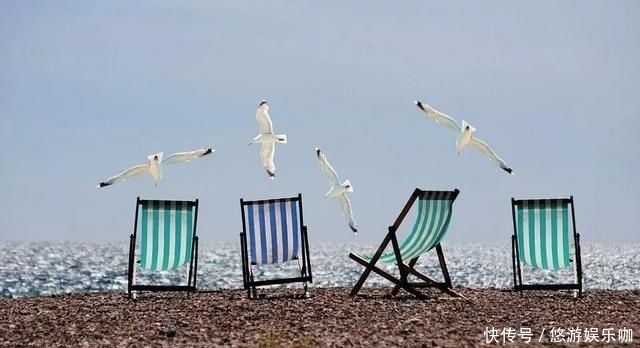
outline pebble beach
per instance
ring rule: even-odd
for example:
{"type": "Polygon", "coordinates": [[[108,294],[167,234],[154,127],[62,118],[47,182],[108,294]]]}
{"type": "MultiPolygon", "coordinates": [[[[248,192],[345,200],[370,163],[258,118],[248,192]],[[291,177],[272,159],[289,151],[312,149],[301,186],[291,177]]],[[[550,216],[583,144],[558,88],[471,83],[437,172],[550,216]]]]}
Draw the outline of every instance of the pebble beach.
{"type": "Polygon", "coordinates": [[[425,300],[419,300],[402,292],[396,297],[389,297],[390,288],[364,288],[356,298],[349,298],[349,288],[310,288],[310,298],[301,297],[302,289],[283,288],[265,289],[261,291],[263,298],[249,300],[243,290],[225,290],[191,293],[142,293],[133,301],[120,292],[81,293],[0,300],[0,347],[469,347],[488,346],[565,347],[640,346],[640,290],[591,290],[576,298],[568,291],[518,293],[500,289],[474,289],[462,287],[454,289],[465,298],[453,298],[436,290],[426,291],[431,296],[425,300]]]}

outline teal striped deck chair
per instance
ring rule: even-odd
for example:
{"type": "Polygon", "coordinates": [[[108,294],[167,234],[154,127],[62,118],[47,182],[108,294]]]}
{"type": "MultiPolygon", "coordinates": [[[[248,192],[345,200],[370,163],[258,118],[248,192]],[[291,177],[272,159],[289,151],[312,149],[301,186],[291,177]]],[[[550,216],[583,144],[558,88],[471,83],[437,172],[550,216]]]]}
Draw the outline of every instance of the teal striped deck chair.
{"type": "Polygon", "coordinates": [[[258,298],[257,287],[271,285],[302,282],[304,290],[304,296],[309,297],[307,282],[312,282],[312,277],[307,228],[304,224],[302,205],[302,196],[299,192],[298,196],[263,200],[248,200],[240,199],[240,203],[243,229],[240,235],[243,276],[243,284],[249,298],[258,298]],[[274,272],[268,276],[254,277],[254,267],[278,265],[282,268],[286,264],[297,263],[299,274],[289,277],[278,275],[274,272]]]}
{"type": "Polygon", "coordinates": [[[578,290],[578,295],[582,295],[582,271],[580,247],[580,235],[576,232],[573,195],[569,198],[537,199],[511,200],[514,232],[512,236],[512,252],[514,287],[515,291],[530,290],[578,290]],[[522,263],[541,270],[559,270],[573,265],[575,272],[575,281],[571,283],[539,284],[523,284],[522,263]],[[571,256],[572,248],[574,252],[575,263],[571,256]]]}
{"type": "Polygon", "coordinates": [[[419,298],[427,298],[418,288],[436,288],[453,296],[462,297],[453,290],[443,252],[440,244],[448,229],[451,221],[453,210],[453,204],[459,193],[458,189],[451,191],[426,191],[416,188],[392,226],[388,227],[388,233],[374,255],[359,256],[350,252],[349,257],[366,268],[351,291],[350,296],[357,295],[371,271],[385,278],[395,285],[391,293],[394,297],[401,288],[419,298]],[[414,267],[420,256],[434,249],[437,254],[444,281],[439,282],[417,271],[414,267]],[[408,235],[402,243],[398,243],[397,231],[406,216],[410,211],[417,199],[418,203],[415,222],[408,235]],[[375,265],[379,262],[397,265],[400,273],[399,279],[375,265]],[[417,278],[419,282],[409,282],[409,275],[417,278]],[[392,247],[389,251],[384,252],[390,242],[392,247]]]}
{"type": "Polygon", "coordinates": [[[145,200],[137,197],[134,230],[130,237],[128,273],[128,294],[130,298],[140,291],[196,291],[198,240],[196,233],[198,210],[198,199],[193,201],[145,200]],[[137,267],[152,271],[163,271],[188,268],[186,284],[168,285],[138,284],[136,280],[137,267]]]}

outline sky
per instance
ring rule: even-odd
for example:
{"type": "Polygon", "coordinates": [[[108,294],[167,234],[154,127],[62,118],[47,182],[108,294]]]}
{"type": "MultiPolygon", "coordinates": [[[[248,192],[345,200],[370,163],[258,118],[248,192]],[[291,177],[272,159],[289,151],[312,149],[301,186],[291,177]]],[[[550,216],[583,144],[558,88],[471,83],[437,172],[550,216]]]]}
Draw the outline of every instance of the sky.
{"type": "MultiPolygon", "coordinates": [[[[462,191],[454,204],[453,221],[444,242],[509,242],[512,229],[510,198],[574,197],[577,228],[584,242],[640,242],[640,204],[638,140],[640,97],[640,1],[539,1],[526,3],[507,1],[366,1],[314,1],[0,1],[0,241],[126,241],[133,228],[136,199],[200,199],[198,233],[202,243],[237,242],[242,227],[239,200],[303,195],[304,215],[311,242],[374,244],[380,242],[414,188],[462,191]],[[486,141],[514,169],[515,176],[508,175],[471,147],[457,157],[454,134],[419,111],[413,103],[416,98],[478,129],[474,135],[486,141]],[[158,187],[148,174],[100,190],[95,184],[163,150],[167,154],[211,146],[217,151],[207,158],[167,168],[158,187]],[[259,132],[254,111],[262,98],[268,100],[275,131],[288,135],[288,143],[276,145],[276,179],[271,182],[260,163],[258,146],[246,144],[259,132]],[[320,146],[343,180],[350,179],[355,192],[349,195],[360,233],[352,234],[336,200],[322,198],[329,187],[314,155],[314,146],[320,146]]],[[[404,234],[413,222],[408,218],[401,229],[404,234]]]]}

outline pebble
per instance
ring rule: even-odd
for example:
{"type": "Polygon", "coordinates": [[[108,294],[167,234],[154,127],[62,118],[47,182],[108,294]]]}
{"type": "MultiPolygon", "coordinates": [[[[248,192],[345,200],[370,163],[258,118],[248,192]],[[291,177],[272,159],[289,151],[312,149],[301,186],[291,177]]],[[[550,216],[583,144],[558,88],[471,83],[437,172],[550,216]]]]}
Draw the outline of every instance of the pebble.
{"type": "MultiPolygon", "coordinates": [[[[584,328],[613,329],[616,347],[619,329],[631,329],[635,336],[629,347],[640,341],[640,292],[631,290],[593,290],[576,299],[567,291],[515,293],[498,289],[455,289],[467,299],[449,299],[447,295],[436,290],[425,290],[430,297],[426,300],[419,300],[402,292],[396,298],[387,296],[390,289],[362,289],[362,295],[352,299],[347,288],[311,288],[310,298],[299,298],[302,289],[263,289],[264,298],[248,300],[242,290],[228,290],[205,293],[141,293],[134,302],[121,293],[66,294],[62,295],[0,300],[0,347],[14,347],[28,345],[40,347],[217,347],[456,347],[499,346],[503,344],[488,343],[488,330],[514,329],[518,334],[522,328],[529,328],[534,335],[529,344],[517,340],[511,345],[532,347],[574,345],[579,343],[552,343],[550,333],[553,328],[584,328]]],[[[601,346],[602,342],[580,342],[579,347],[601,346]]]]}

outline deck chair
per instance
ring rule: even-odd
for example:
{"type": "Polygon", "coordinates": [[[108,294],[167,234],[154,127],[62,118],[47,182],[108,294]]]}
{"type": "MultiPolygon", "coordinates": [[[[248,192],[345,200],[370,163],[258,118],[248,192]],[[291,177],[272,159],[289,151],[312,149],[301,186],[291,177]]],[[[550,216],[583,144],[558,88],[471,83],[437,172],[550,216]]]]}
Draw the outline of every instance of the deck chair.
{"type": "Polygon", "coordinates": [[[458,189],[451,191],[426,191],[416,188],[392,226],[388,227],[388,233],[374,255],[360,256],[350,253],[349,257],[366,268],[349,295],[353,297],[358,293],[371,271],[376,273],[395,284],[391,293],[394,297],[401,288],[419,298],[426,298],[418,289],[431,287],[439,289],[453,296],[461,296],[453,291],[443,252],[440,243],[447,231],[452,217],[452,205],[459,193],[458,189]],[[414,269],[419,257],[435,247],[444,281],[438,282],[414,269]],[[411,231],[401,245],[398,241],[396,232],[416,200],[418,200],[418,208],[416,219],[411,231]],[[389,264],[397,264],[399,269],[400,277],[396,278],[375,265],[378,261],[389,264]],[[420,282],[410,282],[408,277],[411,275],[418,278],[420,282]],[[384,252],[390,242],[393,248],[389,251],[384,252]]]}
{"type": "Polygon", "coordinates": [[[196,291],[197,262],[198,254],[198,238],[196,234],[198,211],[198,200],[189,201],[145,200],[137,197],[134,230],[130,238],[128,273],[128,294],[130,299],[138,291],[196,291]],[[188,272],[186,285],[164,285],[138,284],[136,280],[137,267],[154,271],[164,271],[178,268],[188,264],[188,272]]]}
{"type": "Polygon", "coordinates": [[[263,200],[246,201],[240,198],[243,230],[240,234],[242,256],[243,284],[249,298],[258,296],[256,288],[267,285],[302,282],[305,296],[308,296],[307,282],[312,282],[312,275],[307,232],[307,228],[303,223],[302,194],[293,197],[263,200]],[[255,280],[253,268],[263,265],[271,265],[276,264],[281,265],[297,262],[301,276],[255,280]]]}
{"type": "Polygon", "coordinates": [[[582,271],[580,247],[580,235],[576,232],[573,196],[569,198],[549,199],[541,199],[511,200],[514,232],[512,236],[512,255],[514,286],[514,290],[518,291],[527,290],[577,290],[579,297],[582,293],[582,271]],[[558,270],[574,264],[576,281],[572,283],[558,284],[524,284],[521,263],[525,263],[535,268],[545,270],[558,270]],[[573,241],[573,247],[575,254],[575,263],[571,258],[571,241],[573,241]],[[572,209],[569,215],[569,205],[572,209]]]}

